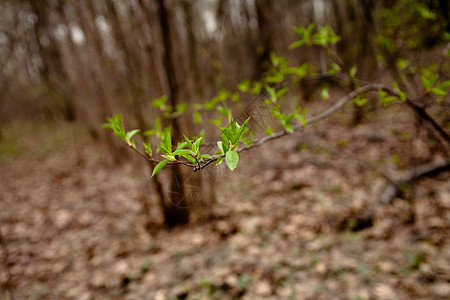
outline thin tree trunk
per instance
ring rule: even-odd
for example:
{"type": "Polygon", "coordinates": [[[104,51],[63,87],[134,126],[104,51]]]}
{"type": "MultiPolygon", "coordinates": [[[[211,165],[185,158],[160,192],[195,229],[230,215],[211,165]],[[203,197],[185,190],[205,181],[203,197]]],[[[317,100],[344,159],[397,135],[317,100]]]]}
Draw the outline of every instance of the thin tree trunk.
{"type": "MultiPolygon", "coordinates": [[[[87,57],[93,66],[92,80],[99,86],[95,89],[96,97],[100,102],[99,109],[100,110],[98,124],[100,129],[100,124],[113,114],[112,105],[113,99],[112,80],[110,76],[111,72],[107,69],[108,61],[104,52],[98,29],[94,22],[95,12],[90,0],[80,0],[74,2],[76,12],[80,21],[80,25],[86,37],[88,44],[94,46],[89,53],[93,57],[87,57]]],[[[120,148],[116,147],[111,135],[110,132],[105,132],[100,136],[103,136],[113,156],[114,162],[117,164],[123,160],[124,152],[120,148]]]]}
{"type": "MultiPolygon", "coordinates": [[[[167,96],[169,103],[172,107],[176,107],[179,95],[179,89],[173,59],[174,61],[172,43],[170,35],[171,32],[168,12],[163,0],[158,0],[158,12],[164,48],[163,59],[168,87],[167,96]]],[[[171,169],[172,172],[171,177],[169,198],[172,205],[167,205],[162,209],[165,209],[165,219],[166,225],[170,227],[187,224],[189,221],[189,212],[186,208],[186,200],[184,186],[184,181],[180,166],[176,164],[171,169]]],[[[177,118],[173,118],[171,122],[172,128],[172,137],[174,141],[172,145],[181,140],[180,124],[177,118]]]]}
{"type": "Polygon", "coordinates": [[[42,64],[39,71],[41,79],[52,97],[55,101],[61,107],[64,117],[67,121],[75,121],[75,106],[72,97],[72,90],[69,84],[68,76],[62,62],[62,55],[56,39],[49,23],[48,13],[49,9],[48,4],[45,0],[28,0],[33,13],[37,16],[37,21],[34,27],[35,36],[42,62],[42,64]],[[49,42],[45,44],[41,43],[45,36],[49,42]]]}
{"type": "Polygon", "coordinates": [[[254,79],[259,79],[262,75],[266,68],[265,64],[269,61],[270,57],[270,53],[274,50],[273,35],[273,30],[270,23],[271,17],[271,9],[272,5],[270,0],[255,0],[255,5],[258,23],[259,35],[259,41],[257,49],[255,67],[254,79]]]}

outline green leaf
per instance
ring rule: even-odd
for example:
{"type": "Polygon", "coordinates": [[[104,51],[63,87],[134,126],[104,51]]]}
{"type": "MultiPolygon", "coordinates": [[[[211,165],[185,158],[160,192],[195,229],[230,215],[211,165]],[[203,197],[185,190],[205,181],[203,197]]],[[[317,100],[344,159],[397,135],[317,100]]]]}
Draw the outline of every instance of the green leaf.
{"type": "Polygon", "coordinates": [[[188,146],[191,150],[193,150],[193,146],[192,142],[187,136],[183,134],[184,137],[188,146]]]}
{"type": "Polygon", "coordinates": [[[253,86],[251,90],[251,94],[259,94],[263,86],[264,85],[260,82],[253,82],[253,86]]]}
{"type": "Polygon", "coordinates": [[[232,151],[228,151],[226,154],[225,160],[228,167],[232,172],[236,167],[238,163],[239,159],[239,154],[234,150],[230,150],[232,151]]]}
{"type": "Polygon", "coordinates": [[[320,95],[322,99],[327,100],[329,99],[329,95],[328,88],[323,88],[321,91],[320,95]]]}
{"type": "Polygon", "coordinates": [[[163,157],[169,160],[170,161],[175,161],[177,160],[174,155],[160,155],[163,157]]]}
{"type": "Polygon", "coordinates": [[[170,114],[171,119],[172,118],[176,118],[182,115],[186,110],[188,105],[186,104],[188,103],[180,103],[182,104],[177,104],[175,108],[176,110],[176,111],[170,114]]]}
{"type": "Polygon", "coordinates": [[[267,87],[265,88],[269,95],[270,99],[273,102],[271,103],[275,103],[277,100],[276,92],[275,89],[269,86],[265,86],[267,87]]]}
{"type": "Polygon", "coordinates": [[[357,95],[354,99],[353,97],[353,102],[354,102],[356,106],[361,107],[368,102],[368,99],[366,98],[362,98],[358,96],[357,95]]]}
{"type": "Polygon", "coordinates": [[[282,73],[281,72],[277,72],[269,76],[264,77],[264,81],[268,83],[278,83],[282,81],[283,81],[284,78],[282,73]]]}
{"type": "Polygon", "coordinates": [[[217,126],[221,124],[222,122],[223,116],[218,116],[218,118],[217,119],[213,119],[209,120],[209,124],[210,123],[217,126]]]}
{"type": "Polygon", "coordinates": [[[395,96],[390,96],[383,98],[381,101],[382,104],[386,106],[398,100],[399,99],[395,96]]]}
{"type": "Polygon", "coordinates": [[[306,110],[305,108],[303,111],[303,115],[301,112],[301,108],[299,107],[295,112],[295,118],[302,123],[303,126],[305,126],[307,125],[306,110]]]}
{"type": "Polygon", "coordinates": [[[189,161],[194,164],[197,164],[197,161],[190,155],[182,155],[183,157],[189,161]]]}
{"type": "Polygon", "coordinates": [[[145,136],[147,136],[159,134],[161,133],[161,123],[160,118],[156,118],[155,121],[154,128],[146,131],[144,133],[145,136]]]}
{"type": "Polygon", "coordinates": [[[337,73],[340,72],[341,69],[340,66],[335,63],[333,63],[331,67],[328,71],[329,74],[332,75],[337,73]]]}
{"type": "Polygon", "coordinates": [[[184,148],[189,144],[186,142],[179,142],[177,145],[176,150],[179,150],[184,148]]]}
{"type": "Polygon", "coordinates": [[[431,87],[431,92],[439,96],[443,96],[447,95],[447,92],[441,88],[439,87],[433,87],[432,89],[431,87]]]}
{"type": "Polygon", "coordinates": [[[352,67],[349,72],[350,77],[355,77],[355,76],[357,72],[357,67],[356,65],[352,67]]]}
{"type": "Polygon", "coordinates": [[[242,142],[248,146],[251,146],[253,143],[253,131],[250,130],[247,138],[245,137],[243,137],[241,138],[242,142]]]}
{"type": "MultiPolygon", "coordinates": [[[[224,135],[227,139],[227,140],[231,141],[232,144],[234,144],[235,138],[235,134],[231,128],[232,127],[219,127],[220,131],[221,130],[223,137],[224,135]]],[[[234,124],[234,122],[231,123],[234,124]]]]}
{"type": "Polygon", "coordinates": [[[199,157],[201,158],[210,159],[212,159],[212,156],[208,154],[203,154],[199,157]]]}
{"type": "Polygon", "coordinates": [[[159,109],[164,109],[164,105],[167,100],[167,96],[165,95],[164,95],[159,98],[153,100],[152,102],[152,106],[159,109]]]}
{"type": "Polygon", "coordinates": [[[225,117],[229,119],[231,119],[232,115],[231,110],[228,108],[222,106],[218,106],[216,109],[225,117]]]}
{"type": "Polygon", "coordinates": [[[399,58],[396,62],[398,68],[402,70],[406,69],[408,67],[409,63],[406,59],[399,58]]]}
{"type": "Polygon", "coordinates": [[[238,89],[243,92],[247,92],[249,90],[250,86],[250,82],[249,80],[245,80],[241,82],[237,85],[237,87],[238,89]]]}
{"type": "Polygon", "coordinates": [[[194,111],[193,116],[194,121],[193,119],[194,124],[198,124],[200,123],[202,119],[201,120],[201,116],[199,112],[200,111],[194,111]]]}
{"type": "Polygon", "coordinates": [[[294,49],[299,47],[305,44],[305,41],[303,40],[300,40],[296,41],[292,43],[289,45],[289,49],[294,49]]]}
{"type": "Polygon", "coordinates": [[[131,141],[127,140],[125,131],[123,123],[123,119],[120,113],[119,113],[110,118],[107,118],[108,123],[103,124],[102,127],[106,129],[112,129],[114,134],[119,137],[124,141],[128,143],[131,141]]]}
{"type": "Polygon", "coordinates": [[[171,132],[170,127],[162,133],[160,141],[162,142],[160,143],[162,144],[158,145],[158,149],[165,153],[165,154],[170,155],[172,154],[171,134],[171,132]]]}
{"type": "Polygon", "coordinates": [[[130,142],[132,137],[135,136],[139,131],[140,133],[140,129],[134,129],[136,130],[132,130],[128,132],[127,131],[126,138],[126,139],[128,143],[130,142]]]}
{"type": "Polygon", "coordinates": [[[273,134],[273,130],[271,126],[268,126],[265,131],[268,135],[272,135],[273,134]]]}
{"type": "Polygon", "coordinates": [[[197,153],[199,149],[199,148],[201,141],[202,143],[203,137],[199,137],[193,144],[193,151],[196,155],[197,153]]]}
{"type": "Polygon", "coordinates": [[[151,177],[152,177],[164,167],[169,161],[170,160],[165,160],[160,162],[155,166],[155,168],[153,170],[151,177]]]}
{"type": "Polygon", "coordinates": [[[224,161],[225,157],[226,156],[223,156],[219,158],[218,159],[216,163],[217,167],[219,165],[224,161]]]}
{"type": "Polygon", "coordinates": [[[244,122],[239,128],[237,134],[237,141],[235,142],[239,142],[240,138],[241,140],[242,134],[243,134],[246,127],[251,117],[248,117],[244,122]]]}
{"type": "Polygon", "coordinates": [[[229,142],[230,144],[228,137],[225,136],[227,135],[221,134],[222,141],[222,145],[223,153],[226,153],[229,149],[229,142]]]}
{"type": "Polygon", "coordinates": [[[143,142],[143,146],[145,150],[145,151],[149,157],[152,157],[152,151],[151,147],[150,142],[147,143],[143,142]]]}
{"type": "Polygon", "coordinates": [[[171,154],[174,155],[190,155],[192,153],[191,150],[187,149],[180,149],[175,151],[171,154]]]}
{"type": "Polygon", "coordinates": [[[222,153],[224,154],[225,152],[223,146],[223,142],[221,141],[217,141],[217,145],[221,152],[222,153]]]}
{"type": "Polygon", "coordinates": [[[298,67],[294,67],[286,68],[286,70],[285,70],[287,74],[293,74],[301,78],[307,75],[309,68],[309,64],[307,63],[304,64],[298,67]]]}
{"type": "Polygon", "coordinates": [[[284,95],[285,94],[290,90],[288,89],[290,88],[286,87],[284,88],[283,88],[277,91],[276,93],[276,97],[277,99],[284,95]]]}
{"type": "Polygon", "coordinates": [[[398,93],[400,97],[400,98],[402,101],[406,101],[408,97],[406,92],[400,91],[398,93]]]}

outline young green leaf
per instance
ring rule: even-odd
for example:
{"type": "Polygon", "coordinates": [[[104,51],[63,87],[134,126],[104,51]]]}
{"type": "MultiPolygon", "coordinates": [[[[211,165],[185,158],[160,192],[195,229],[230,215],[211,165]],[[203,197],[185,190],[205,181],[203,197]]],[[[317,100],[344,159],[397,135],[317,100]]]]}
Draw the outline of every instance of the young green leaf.
{"type": "Polygon", "coordinates": [[[151,177],[152,177],[158,172],[167,164],[169,160],[165,160],[160,162],[155,166],[155,168],[153,170],[151,177]]]}
{"type": "Polygon", "coordinates": [[[355,77],[357,72],[357,67],[356,65],[354,66],[350,69],[349,74],[351,77],[355,77]]]}
{"type": "Polygon", "coordinates": [[[189,144],[186,142],[179,142],[176,148],[176,150],[179,150],[184,148],[189,144]]]}
{"type": "Polygon", "coordinates": [[[160,141],[162,142],[160,143],[162,144],[158,145],[158,149],[165,153],[165,154],[170,155],[172,154],[171,134],[171,132],[170,127],[162,133],[160,141]]]}
{"type": "Polygon", "coordinates": [[[164,95],[159,98],[153,100],[152,102],[152,106],[156,108],[164,110],[163,109],[165,108],[164,105],[167,99],[167,97],[168,96],[164,95]]]}
{"type": "Polygon", "coordinates": [[[241,136],[243,137],[241,137],[241,141],[248,146],[251,146],[253,143],[253,131],[250,130],[248,136],[248,137],[241,136]]]}
{"type": "Polygon", "coordinates": [[[237,141],[238,143],[241,138],[251,117],[248,117],[244,122],[239,128],[237,134],[237,139],[236,143],[237,141]]]}
{"type": "Polygon", "coordinates": [[[235,150],[231,150],[226,153],[226,155],[225,160],[228,167],[232,172],[236,167],[238,163],[239,159],[239,155],[235,150]]]}
{"type": "Polygon", "coordinates": [[[217,167],[219,165],[224,161],[225,157],[226,156],[223,156],[219,158],[218,159],[216,163],[217,167]]]}
{"type": "Polygon", "coordinates": [[[275,103],[277,101],[277,97],[276,92],[274,88],[269,86],[266,86],[266,90],[269,95],[270,99],[273,102],[271,103],[275,103]]]}
{"type": "Polygon", "coordinates": [[[140,132],[140,129],[134,129],[136,130],[132,130],[128,132],[127,132],[126,137],[126,141],[129,145],[131,142],[131,140],[133,137],[134,136],[139,132],[140,132]]]}
{"type": "Polygon", "coordinates": [[[143,142],[143,146],[145,150],[145,151],[149,157],[152,157],[152,151],[151,147],[150,142],[143,142]]]}
{"type": "Polygon", "coordinates": [[[237,85],[237,88],[242,92],[247,92],[249,90],[250,86],[250,82],[249,80],[245,80],[241,82],[237,85]]]}
{"type": "Polygon", "coordinates": [[[175,151],[171,154],[174,155],[189,155],[191,154],[191,150],[187,149],[180,149],[175,151]]]}
{"type": "Polygon", "coordinates": [[[252,88],[250,92],[255,95],[260,93],[261,89],[262,89],[263,85],[262,83],[258,81],[259,82],[253,82],[253,84],[252,88]]]}
{"type": "Polygon", "coordinates": [[[191,150],[193,150],[193,146],[192,142],[187,136],[183,134],[184,137],[188,146],[191,150]]]}
{"type": "Polygon", "coordinates": [[[221,141],[217,141],[217,145],[223,155],[225,152],[223,146],[223,142],[221,141]]]}
{"type": "Polygon", "coordinates": [[[329,99],[329,95],[328,88],[323,88],[321,91],[320,95],[322,99],[327,100],[329,99]]]}
{"type": "Polygon", "coordinates": [[[194,142],[193,147],[193,152],[196,153],[198,152],[200,145],[201,141],[202,143],[203,137],[200,137],[194,142]]]}
{"type": "Polygon", "coordinates": [[[193,119],[194,124],[199,124],[202,120],[201,116],[199,111],[194,111],[193,113],[193,117],[194,121],[193,119]]]}
{"type": "Polygon", "coordinates": [[[230,144],[229,140],[227,136],[223,134],[221,134],[222,142],[221,144],[222,146],[223,153],[227,153],[227,152],[229,149],[230,144]]]}
{"type": "Polygon", "coordinates": [[[182,155],[183,157],[189,161],[194,164],[197,164],[197,161],[190,155],[182,155]]]}

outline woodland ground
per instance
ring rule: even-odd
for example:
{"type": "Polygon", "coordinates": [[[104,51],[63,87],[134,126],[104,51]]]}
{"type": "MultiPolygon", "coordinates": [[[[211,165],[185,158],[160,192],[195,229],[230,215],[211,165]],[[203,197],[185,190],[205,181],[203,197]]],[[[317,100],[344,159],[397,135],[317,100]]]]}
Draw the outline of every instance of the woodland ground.
{"type": "MultiPolygon", "coordinates": [[[[0,227],[9,253],[7,259],[16,299],[223,299],[450,299],[450,185],[448,173],[418,182],[410,195],[412,200],[395,199],[391,205],[379,204],[380,193],[387,182],[378,174],[380,170],[397,180],[415,164],[441,158],[427,147],[425,129],[415,129],[414,119],[404,106],[376,110],[376,114],[369,114],[363,124],[353,128],[347,126],[350,115],[350,105],[347,109],[326,121],[242,154],[237,169],[232,173],[220,165],[216,179],[217,204],[208,205],[217,218],[207,220],[199,213],[201,204],[194,207],[192,225],[167,231],[161,225],[161,215],[148,183],[148,174],[136,156],[117,167],[110,163],[103,147],[91,142],[78,127],[47,125],[7,125],[1,145],[0,227]],[[142,202],[145,197],[150,200],[150,223],[143,211],[142,202]]],[[[5,247],[0,249],[0,299],[8,299],[5,247]]]]}

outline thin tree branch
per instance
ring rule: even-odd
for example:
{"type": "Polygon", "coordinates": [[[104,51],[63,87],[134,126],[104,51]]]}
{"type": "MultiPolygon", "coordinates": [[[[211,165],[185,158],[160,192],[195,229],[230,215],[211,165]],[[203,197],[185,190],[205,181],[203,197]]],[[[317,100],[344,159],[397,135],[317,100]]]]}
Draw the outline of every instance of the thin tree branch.
{"type": "Polygon", "coordinates": [[[380,203],[387,204],[392,202],[394,198],[400,195],[404,192],[405,187],[409,186],[413,184],[417,181],[423,178],[428,177],[434,177],[442,173],[450,171],[450,160],[440,164],[431,163],[420,166],[409,175],[405,178],[394,182],[390,181],[390,182],[384,189],[381,194],[380,199],[380,203]]]}
{"type": "MultiPolygon", "coordinates": [[[[380,89],[385,90],[390,93],[394,92],[382,85],[374,84],[363,86],[351,92],[342,98],[331,107],[318,115],[308,119],[306,123],[307,125],[311,124],[316,123],[326,118],[335,112],[345,104],[356,96],[363,93],[371,91],[380,89]]],[[[252,145],[243,147],[237,150],[237,152],[241,152],[249,149],[255,147],[259,146],[268,141],[276,139],[289,134],[286,130],[281,130],[269,136],[253,141],[252,145]]],[[[301,123],[293,126],[293,130],[296,131],[305,126],[301,123]]]]}

